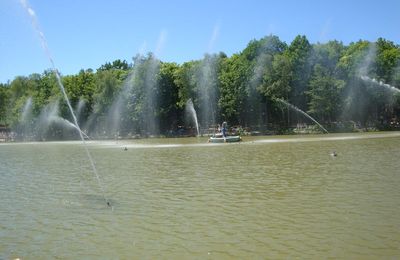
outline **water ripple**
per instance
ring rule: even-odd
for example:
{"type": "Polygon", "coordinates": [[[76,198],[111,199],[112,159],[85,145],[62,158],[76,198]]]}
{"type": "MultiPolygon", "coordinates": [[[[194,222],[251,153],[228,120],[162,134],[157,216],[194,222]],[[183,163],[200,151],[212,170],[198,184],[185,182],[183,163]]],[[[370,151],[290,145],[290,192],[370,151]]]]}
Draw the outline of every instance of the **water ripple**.
{"type": "Polygon", "coordinates": [[[236,145],[206,145],[177,140],[171,145],[164,141],[133,144],[124,152],[122,143],[89,143],[112,208],[105,204],[80,144],[76,143],[51,143],[0,145],[0,194],[3,204],[0,208],[0,258],[131,258],[227,258],[400,258],[400,203],[398,160],[400,142],[395,134],[382,136],[374,134],[360,138],[338,136],[290,138],[262,138],[236,145]],[[335,149],[339,156],[333,159],[329,153],[335,149]]]}

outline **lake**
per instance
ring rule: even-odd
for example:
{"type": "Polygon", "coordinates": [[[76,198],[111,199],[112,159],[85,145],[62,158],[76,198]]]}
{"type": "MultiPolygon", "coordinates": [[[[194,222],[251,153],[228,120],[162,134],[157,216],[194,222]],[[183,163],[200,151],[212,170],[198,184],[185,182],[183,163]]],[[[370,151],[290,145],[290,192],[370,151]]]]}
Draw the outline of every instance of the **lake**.
{"type": "Polygon", "coordinates": [[[0,258],[43,259],[130,259],[157,258],[178,259],[182,258],[217,259],[343,258],[357,259],[374,258],[400,258],[400,132],[372,133],[284,136],[243,137],[244,142],[228,144],[208,144],[205,138],[123,140],[115,141],[89,141],[87,145],[95,162],[104,192],[112,207],[107,206],[82,144],[78,142],[7,143],[0,144],[0,196],[2,204],[0,208],[0,258]],[[330,155],[335,150],[339,156],[330,155]]]}

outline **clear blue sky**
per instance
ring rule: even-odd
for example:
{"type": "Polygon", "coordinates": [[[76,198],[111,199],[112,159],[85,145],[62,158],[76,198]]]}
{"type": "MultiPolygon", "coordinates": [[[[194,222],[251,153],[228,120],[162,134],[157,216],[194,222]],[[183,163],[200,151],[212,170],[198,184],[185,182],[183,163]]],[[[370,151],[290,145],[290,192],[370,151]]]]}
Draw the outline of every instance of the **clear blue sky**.
{"type": "MultiPolygon", "coordinates": [[[[300,1],[294,0],[279,1],[261,0],[145,0],[141,1],[129,0],[28,0],[38,19],[40,27],[45,36],[56,66],[63,75],[76,74],[81,69],[96,69],[103,64],[118,59],[130,60],[137,53],[155,52],[161,60],[181,63],[187,61],[200,58],[206,53],[223,51],[229,56],[244,49],[250,40],[273,34],[289,44],[297,34],[306,35],[311,43],[322,42],[335,39],[347,44],[361,39],[372,41],[382,37],[400,44],[400,0],[333,0],[329,1],[317,0],[300,1]]],[[[19,0],[0,0],[0,82],[4,83],[19,75],[27,76],[33,73],[41,73],[52,66],[41,47],[39,36],[33,29],[29,15],[22,7],[19,0]]]]}

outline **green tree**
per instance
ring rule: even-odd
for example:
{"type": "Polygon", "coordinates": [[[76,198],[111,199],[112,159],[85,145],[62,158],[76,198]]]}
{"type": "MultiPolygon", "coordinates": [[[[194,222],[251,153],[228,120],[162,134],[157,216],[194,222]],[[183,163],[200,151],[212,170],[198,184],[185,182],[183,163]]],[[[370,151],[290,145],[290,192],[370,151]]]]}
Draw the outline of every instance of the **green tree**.
{"type": "Polygon", "coordinates": [[[102,135],[105,132],[110,134],[110,127],[107,116],[109,110],[121,87],[122,83],[118,76],[118,72],[114,70],[105,70],[103,71],[97,71],[95,79],[95,92],[93,96],[93,108],[92,110],[94,114],[91,120],[90,124],[95,124],[89,126],[91,130],[95,130],[102,135]],[[93,129],[94,126],[97,129],[93,129]]]}
{"type": "Polygon", "coordinates": [[[259,56],[260,58],[260,55],[265,54],[273,55],[278,53],[282,53],[287,47],[286,43],[282,42],[279,38],[278,36],[270,35],[265,37],[264,37],[259,40],[252,40],[241,53],[241,55],[249,61],[256,61],[259,56]]]}
{"type": "Polygon", "coordinates": [[[231,58],[224,59],[221,66],[221,72],[219,73],[220,89],[220,97],[217,105],[220,107],[221,115],[224,120],[228,121],[232,124],[245,124],[245,117],[247,93],[246,88],[247,88],[249,71],[250,67],[249,62],[243,55],[234,54],[231,58]]]}
{"type": "Polygon", "coordinates": [[[291,86],[293,79],[293,74],[291,61],[287,54],[280,54],[275,56],[272,65],[272,67],[268,68],[268,72],[264,76],[263,84],[258,89],[266,96],[272,99],[279,98],[288,100],[289,95],[291,91],[291,86]]]}
{"type": "Polygon", "coordinates": [[[186,62],[179,66],[175,72],[174,78],[174,82],[178,89],[178,99],[177,104],[179,108],[184,108],[185,104],[189,98],[195,99],[194,87],[195,89],[195,69],[197,68],[199,61],[189,61],[191,62],[186,62]]]}
{"type": "Polygon", "coordinates": [[[343,80],[338,80],[333,77],[327,68],[324,67],[318,64],[314,68],[314,70],[309,84],[310,88],[306,93],[309,97],[309,108],[308,112],[315,117],[323,122],[327,122],[330,123],[335,120],[337,116],[341,110],[341,101],[342,91],[344,87],[345,83],[343,80]]]}
{"type": "Polygon", "coordinates": [[[157,112],[160,122],[160,130],[162,134],[170,130],[176,129],[178,124],[179,118],[179,113],[183,112],[178,110],[178,88],[175,82],[175,77],[178,66],[176,63],[161,63],[160,70],[159,70],[157,83],[159,90],[159,109],[157,112]]]}
{"type": "Polygon", "coordinates": [[[291,61],[293,78],[291,84],[291,90],[292,90],[289,101],[291,103],[303,110],[306,110],[307,102],[305,94],[311,74],[312,69],[310,65],[309,61],[311,54],[312,46],[304,35],[302,36],[298,35],[292,42],[289,46],[287,50],[287,54],[291,61]]]}
{"type": "MultiPolygon", "coordinates": [[[[130,133],[155,134],[163,133],[184,122],[183,109],[188,99],[192,100],[202,127],[224,120],[245,126],[264,126],[270,123],[283,128],[304,118],[295,111],[290,109],[282,101],[274,102],[282,99],[308,112],[325,123],[341,120],[349,120],[359,122],[364,126],[386,127],[392,120],[400,120],[400,95],[379,83],[380,81],[400,89],[400,46],[391,41],[380,38],[376,42],[360,41],[346,45],[336,40],[321,44],[310,44],[306,36],[298,36],[288,45],[276,36],[270,35],[257,40],[253,40],[240,52],[228,57],[223,53],[215,54],[206,54],[202,59],[186,62],[181,65],[160,61],[152,54],[135,56],[132,65],[120,59],[111,62],[107,62],[94,72],[90,69],[81,71],[77,74],[64,76],[62,81],[73,107],[83,100],[87,104],[82,120],[88,122],[99,133],[114,134],[118,132],[126,135],[130,133]]],[[[72,121],[71,116],[59,88],[54,72],[49,69],[40,74],[32,74],[28,76],[19,76],[9,83],[0,85],[0,122],[6,122],[17,130],[23,128],[21,118],[26,107],[32,102],[32,106],[29,113],[32,118],[29,128],[36,129],[38,135],[64,136],[61,128],[50,124],[51,131],[39,126],[39,120],[50,110],[59,110],[59,116],[72,121]]]]}
{"type": "Polygon", "coordinates": [[[274,57],[281,54],[287,50],[287,45],[276,36],[270,35],[257,41],[252,41],[241,54],[248,59],[250,66],[246,90],[245,110],[244,119],[245,125],[254,126],[264,126],[267,122],[268,106],[267,100],[262,90],[264,78],[270,77],[267,74],[271,73],[273,65],[274,57]]]}
{"type": "MultiPolygon", "coordinates": [[[[86,104],[81,119],[82,122],[87,120],[89,116],[92,112],[93,106],[93,96],[96,89],[96,75],[91,69],[85,70],[82,69],[77,75],[66,76],[62,78],[63,84],[70,100],[72,107],[76,108],[79,102],[83,102],[86,104]]],[[[63,108],[67,110],[67,107],[63,108]]],[[[64,102],[64,106],[66,105],[64,102]]]]}
{"type": "MultiPolygon", "coordinates": [[[[37,89],[33,95],[34,107],[34,114],[39,115],[42,109],[48,104],[55,101],[63,99],[63,97],[59,88],[55,74],[52,70],[46,70],[40,75],[33,76],[37,82],[37,89]]],[[[63,109],[63,114],[68,115],[68,118],[70,118],[70,113],[65,105],[64,111],[63,109]]]]}
{"type": "Polygon", "coordinates": [[[312,54],[310,60],[310,64],[312,67],[319,64],[329,70],[330,73],[338,74],[337,71],[337,66],[339,62],[340,58],[341,58],[345,51],[345,47],[342,42],[334,41],[330,41],[324,44],[316,44],[312,45],[312,54]]]}
{"type": "Polygon", "coordinates": [[[7,124],[8,120],[8,111],[10,104],[10,95],[9,88],[8,84],[0,84],[0,124],[7,124]]]}
{"type": "Polygon", "coordinates": [[[113,63],[107,62],[99,67],[98,70],[99,71],[110,70],[114,69],[119,70],[128,70],[130,66],[126,60],[120,61],[122,60],[118,59],[112,62],[113,63]]]}
{"type": "Polygon", "coordinates": [[[370,62],[365,62],[371,45],[369,41],[361,41],[361,40],[355,43],[350,43],[350,45],[346,47],[341,56],[337,64],[338,74],[339,78],[343,79],[349,84],[352,79],[356,77],[360,76],[360,67],[364,71],[366,70],[365,66],[370,62]]]}
{"type": "Polygon", "coordinates": [[[395,45],[393,42],[386,40],[382,38],[379,38],[376,43],[377,52],[376,55],[376,76],[381,80],[387,83],[391,84],[393,80],[394,75],[396,72],[396,68],[400,61],[400,47],[395,45]]]}
{"type": "Polygon", "coordinates": [[[157,83],[157,76],[160,69],[161,63],[151,52],[146,56],[139,55],[134,58],[134,63],[130,74],[129,81],[131,85],[130,93],[128,93],[127,108],[130,123],[134,129],[134,132],[145,134],[159,134],[159,104],[160,90],[157,83]]]}
{"type": "Polygon", "coordinates": [[[9,121],[10,125],[14,128],[18,128],[24,106],[29,97],[34,93],[35,88],[34,83],[36,82],[28,77],[17,76],[11,83],[10,86],[10,106],[11,104],[9,115],[9,121]]]}

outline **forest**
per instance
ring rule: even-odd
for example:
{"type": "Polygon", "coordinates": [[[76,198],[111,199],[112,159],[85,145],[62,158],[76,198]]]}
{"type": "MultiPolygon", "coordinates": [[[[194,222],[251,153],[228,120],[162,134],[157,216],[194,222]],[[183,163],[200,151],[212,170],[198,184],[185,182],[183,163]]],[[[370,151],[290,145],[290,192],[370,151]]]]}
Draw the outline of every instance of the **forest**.
{"type": "MultiPolygon", "coordinates": [[[[224,52],[213,54],[205,54],[202,59],[188,61],[181,64],[160,61],[154,54],[137,55],[129,61],[119,59],[105,64],[96,69],[82,69],[77,75],[61,75],[61,80],[74,110],[81,129],[88,135],[98,138],[145,136],[177,136],[194,127],[194,123],[187,111],[188,101],[191,100],[203,133],[224,121],[245,131],[263,134],[288,134],[297,132],[300,126],[309,131],[320,131],[313,121],[298,111],[304,111],[331,132],[342,132],[372,130],[400,130],[400,45],[380,37],[374,42],[361,40],[346,45],[336,40],[323,43],[310,43],[306,36],[299,35],[289,45],[273,34],[260,39],[250,41],[245,49],[228,57],[224,52]]],[[[35,73],[28,76],[18,76],[6,83],[0,84],[0,126],[22,139],[37,140],[76,138],[72,115],[69,111],[57,81],[57,72],[50,69],[40,74],[35,73]]]]}

